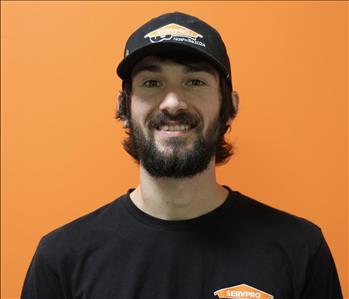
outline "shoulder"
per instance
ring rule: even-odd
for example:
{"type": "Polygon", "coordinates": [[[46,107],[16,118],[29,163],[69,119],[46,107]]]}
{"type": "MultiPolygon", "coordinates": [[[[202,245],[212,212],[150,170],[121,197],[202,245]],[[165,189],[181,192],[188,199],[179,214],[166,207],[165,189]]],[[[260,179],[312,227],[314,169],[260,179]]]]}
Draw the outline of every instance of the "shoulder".
{"type": "Polygon", "coordinates": [[[125,196],[121,196],[112,202],[105,205],[62,226],[50,232],[42,237],[37,249],[37,253],[47,257],[48,260],[62,257],[66,254],[78,254],[96,244],[101,242],[117,229],[121,220],[120,205],[120,200],[125,196]]]}
{"type": "Polygon", "coordinates": [[[290,246],[298,244],[304,246],[308,245],[312,247],[312,251],[316,249],[323,242],[323,236],[320,227],[306,219],[289,213],[270,206],[249,197],[239,192],[232,191],[236,202],[232,209],[232,213],[238,213],[240,221],[245,223],[245,226],[252,231],[258,232],[259,235],[271,240],[277,240],[290,246]]]}
{"type": "Polygon", "coordinates": [[[342,298],[336,269],[330,250],[319,226],[308,220],[303,218],[269,206],[238,192],[231,191],[232,197],[233,198],[230,211],[230,219],[236,219],[233,224],[229,223],[230,227],[235,226],[232,230],[238,237],[238,241],[244,244],[247,251],[249,248],[254,255],[263,256],[266,261],[273,261],[275,268],[278,265],[276,261],[288,272],[296,288],[297,292],[303,292],[302,298],[311,298],[320,297],[326,293],[328,298],[342,298]]]}

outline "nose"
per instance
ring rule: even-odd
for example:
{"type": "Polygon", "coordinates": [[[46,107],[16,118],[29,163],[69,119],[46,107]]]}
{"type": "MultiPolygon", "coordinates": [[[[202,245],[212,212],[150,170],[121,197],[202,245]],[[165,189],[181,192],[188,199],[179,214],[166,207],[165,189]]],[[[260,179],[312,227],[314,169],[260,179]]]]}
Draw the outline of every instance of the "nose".
{"type": "Polygon", "coordinates": [[[175,114],[179,111],[181,110],[185,110],[189,107],[188,106],[186,102],[180,94],[172,91],[168,92],[162,101],[159,108],[163,111],[165,110],[169,113],[171,114],[175,114]]]}

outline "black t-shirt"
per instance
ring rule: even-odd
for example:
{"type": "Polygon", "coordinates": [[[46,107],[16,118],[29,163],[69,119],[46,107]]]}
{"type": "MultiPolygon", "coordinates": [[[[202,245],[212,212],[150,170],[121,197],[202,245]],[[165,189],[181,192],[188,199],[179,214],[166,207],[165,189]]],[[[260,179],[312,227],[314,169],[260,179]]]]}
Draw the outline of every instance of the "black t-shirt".
{"type": "Polygon", "coordinates": [[[201,298],[317,299],[341,299],[342,297],[335,265],[328,247],[319,228],[308,221],[275,209],[247,197],[238,192],[230,190],[228,198],[220,207],[209,213],[193,219],[181,221],[168,221],[155,218],[141,211],[134,205],[129,196],[130,190],[127,194],[105,206],[54,231],[42,238],[31,263],[23,287],[21,299],[73,299],[170,298],[192,299],[201,298]]]}

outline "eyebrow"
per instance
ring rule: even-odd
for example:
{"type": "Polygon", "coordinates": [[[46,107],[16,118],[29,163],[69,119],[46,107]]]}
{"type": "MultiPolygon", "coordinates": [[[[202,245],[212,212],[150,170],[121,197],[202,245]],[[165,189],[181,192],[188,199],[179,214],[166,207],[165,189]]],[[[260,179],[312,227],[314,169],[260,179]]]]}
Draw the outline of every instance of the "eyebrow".
{"type": "MultiPolygon", "coordinates": [[[[206,72],[214,76],[217,72],[213,67],[207,64],[187,64],[189,65],[184,65],[184,73],[206,72]]],[[[162,67],[159,65],[154,65],[148,64],[150,65],[145,64],[145,65],[136,66],[132,72],[132,76],[136,76],[139,73],[144,71],[153,72],[157,73],[162,71],[162,67]]]]}
{"type": "Polygon", "coordinates": [[[141,66],[136,66],[133,71],[132,74],[133,77],[137,75],[139,73],[144,71],[155,72],[161,72],[162,69],[161,66],[157,65],[139,65],[141,66]]]}
{"type": "Polygon", "coordinates": [[[214,75],[218,72],[213,67],[207,64],[187,64],[189,65],[185,65],[185,69],[184,72],[187,73],[204,72],[210,73],[211,75],[216,76],[214,75]]]}

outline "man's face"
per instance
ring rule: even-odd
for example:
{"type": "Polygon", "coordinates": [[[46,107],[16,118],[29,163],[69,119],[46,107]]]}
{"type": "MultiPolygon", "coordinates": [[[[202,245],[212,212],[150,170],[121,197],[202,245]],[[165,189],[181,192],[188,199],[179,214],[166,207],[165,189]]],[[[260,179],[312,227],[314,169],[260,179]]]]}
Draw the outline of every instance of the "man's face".
{"type": "Polygon", "coordinates": [[[187,177],[192,176],[206,169],[209,163],[215,154],[219,124],[218,118],[220,103],[219,75],[215,69],[207,64],[197,64],[181,65],[169,60],[163,60],[153,57],[146,57],[134,67],[132,75],[132,86],[130,136],[137,149],[141,165],[154,177],[187,177]]]}

